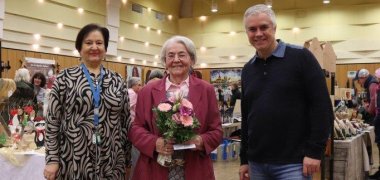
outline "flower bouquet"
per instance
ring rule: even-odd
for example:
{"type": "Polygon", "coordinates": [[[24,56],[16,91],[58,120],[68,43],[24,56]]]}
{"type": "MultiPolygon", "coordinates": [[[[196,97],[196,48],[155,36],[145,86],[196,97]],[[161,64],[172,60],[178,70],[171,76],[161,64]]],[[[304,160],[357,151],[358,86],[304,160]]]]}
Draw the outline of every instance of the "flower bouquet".
{"type": "MultiPolygon", "coordinates": [[[[198,120],[195,116],[192,103],[183,97],[183,95],[180,91],[179,93],[177,93],[167,101],[159,104],[157,107],[153,108],[153,112],[155,112],[156,116],[156,124],[160,132],[165,139],[169,140],[173,140],[177,143],[182,143],[187,141],[193,138],[196,134],[194,131],[194,129],[199,127],[200,124],[198,120]]],[[[157,160],[160,165],[167,167],[173,164],[171,156],[159,154],[157,160]]]]}

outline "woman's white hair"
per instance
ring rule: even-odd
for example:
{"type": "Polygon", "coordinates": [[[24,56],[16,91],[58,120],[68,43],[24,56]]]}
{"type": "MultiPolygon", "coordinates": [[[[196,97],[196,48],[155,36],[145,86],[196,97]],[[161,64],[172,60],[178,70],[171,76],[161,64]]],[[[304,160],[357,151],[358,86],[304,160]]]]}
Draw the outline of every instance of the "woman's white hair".
{"type": "Polygon", "coordinates": [[[184,36],[174,36],[169,39],[163,44],[161,52],[161,56],[160,58],[163,65],[164,66],[165,66],[166,58],[167,47],[171,44],[174,43],[180,43],[184,45],[188,52],[190,57],[193,62],[193,64],[195,64],[197,60],[196,52],[196,48],[195,45],[192,40],[184,36]]]}
{"type": "Polygon", "coordinates": [[[19,68],[21,69],[16,70],[14,81],[17,82],[22,81],[29,82],[30,80],[30,73],[28,69],[24,68],[19,68]]]}

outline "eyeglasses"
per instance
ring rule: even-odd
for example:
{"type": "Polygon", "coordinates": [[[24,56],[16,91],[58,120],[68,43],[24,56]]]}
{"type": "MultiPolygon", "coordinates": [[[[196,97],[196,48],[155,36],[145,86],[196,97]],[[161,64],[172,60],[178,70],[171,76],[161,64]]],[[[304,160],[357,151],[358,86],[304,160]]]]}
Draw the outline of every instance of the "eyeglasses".
{"type": "Polygon", "coordinates": [[[184,52],[179,52],[181,53],[167,53],[169,54],[165,57],[169,60],[174,60],[176,56],[178,56],[176,57],[180,60],[183,60],[187,58],[188,54],[184,52]]]}

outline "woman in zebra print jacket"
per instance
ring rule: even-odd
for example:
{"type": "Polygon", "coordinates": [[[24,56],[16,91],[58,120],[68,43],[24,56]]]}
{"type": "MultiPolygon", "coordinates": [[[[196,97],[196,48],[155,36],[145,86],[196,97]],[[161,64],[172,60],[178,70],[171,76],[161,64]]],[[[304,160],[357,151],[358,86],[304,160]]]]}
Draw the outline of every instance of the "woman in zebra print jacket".
{"type": "Polygon", "coordinates": [[[93,24],[89,24],[81,29],[76,40],[76,49],[80,52],[81,58],[81,65],[63,70],[58,76],[50,93],[47,119],[45,148],[46,146],[46,164],[44,172],[45,179],[124,179],[126,172],[126,168],[130,162],[130,149],[131,145],[127,140],[127,134],[130,124],[129,104],[126,85],[120,75],[105,68],[101,65],[101,61],[105,58],[109,37],[109,32],[106,28],[93,24]]]}

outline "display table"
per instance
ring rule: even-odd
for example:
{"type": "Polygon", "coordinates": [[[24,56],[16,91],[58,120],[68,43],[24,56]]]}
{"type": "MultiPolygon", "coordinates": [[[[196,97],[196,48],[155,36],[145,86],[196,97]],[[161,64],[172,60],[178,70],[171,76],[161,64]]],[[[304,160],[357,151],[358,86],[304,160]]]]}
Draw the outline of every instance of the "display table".
{"type": "Polygon", "coordinates": [[[228,123],[222,124],[223,132],[223,136],[224,138],[228,138],[232,132],[233,132],[241,128],[241,122],[236,122],[238,123],[228,123]]]}
{"type": "Polygon", "coordinates": [[[0,179],[9,180],[41,180],[45,179],[43,175],[43,172],[45,164],[45,158],[44,154],[34,153],[17,153],[11,158],[14,158],[12,162],[7,158],[0,154],[0,179]]]}
{"type": "Polygon", "coordinates": [[[369,127],[366,131],[353,137],[351,137],[345,140],[334,140],[334,179],[354,180],[365,180],[365,172],[368,172],[370,169],[370,159],[372,159],[372,149],[374,141],[374,127],[369,127]]]}

